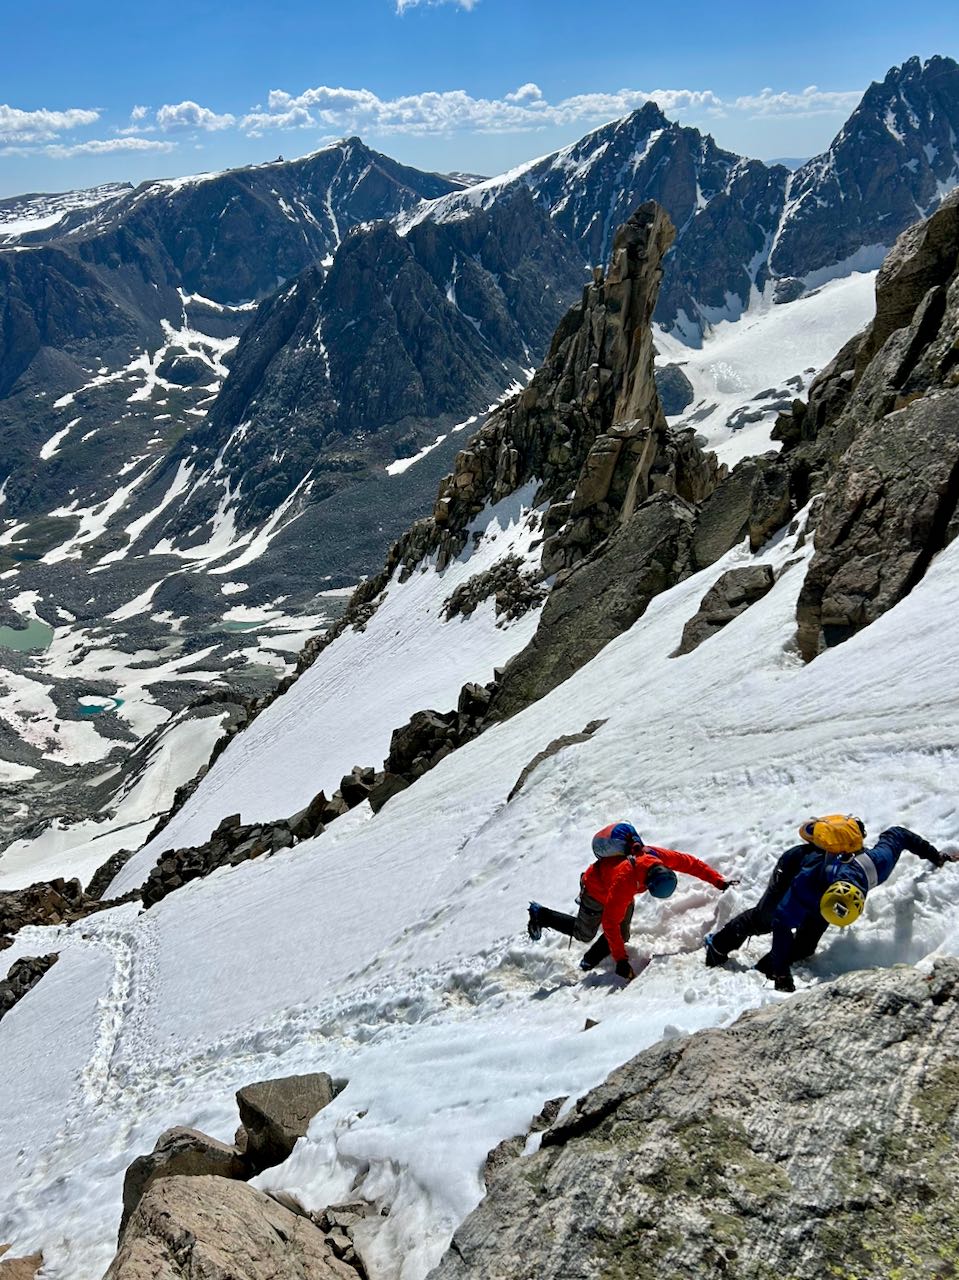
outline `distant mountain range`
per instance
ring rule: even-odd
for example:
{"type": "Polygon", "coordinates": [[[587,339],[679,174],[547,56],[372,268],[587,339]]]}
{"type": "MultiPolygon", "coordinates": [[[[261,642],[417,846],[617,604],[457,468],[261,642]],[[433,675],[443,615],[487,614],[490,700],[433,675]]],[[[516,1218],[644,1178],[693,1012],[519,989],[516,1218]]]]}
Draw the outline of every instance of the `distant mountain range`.
{"type": "Polygon", "coordinates": [[[437,483],[488,407],[542,360],[555,326],[611,249],[613,232],[642,200],[658,200],[677,228],[654,318],[672,334],[698,346],[709,327],[759,304],[789,303],[836,275],[876,267],[901,230],[930,211],[959,179],[959,68],[950,58],[911,59],[872,86],[827,151],[791,170],[726,152],[708,135],[668,120],[652,102],[555,153],[499,177],[428,173],[404,166],[350,138],[305,157],[194,177],[0,201],[0,569],[0,608],[28,598],[52,626],[60,608],[89,625],[114,617],[99,644],[200,644],[199,630],[222,620],[224,582],[240,580],[245,603],[283,602],[292,613],[312,608],[318,589],[348,583],[380,563],[385,546],[433,502],[437,483]]]}

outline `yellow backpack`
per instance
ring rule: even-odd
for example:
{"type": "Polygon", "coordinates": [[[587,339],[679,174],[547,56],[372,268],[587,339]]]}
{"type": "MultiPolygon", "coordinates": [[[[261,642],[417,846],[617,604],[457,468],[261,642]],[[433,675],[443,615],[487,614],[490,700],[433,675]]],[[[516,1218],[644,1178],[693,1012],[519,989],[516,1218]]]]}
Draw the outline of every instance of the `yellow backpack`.
{"type": "Polygon", "coordinates": [[[864,843],[864,833],[861,823],[854,816],[834,814],[811,819],[798,828],[801,838],[828,853],[840,855],[845,854],[852,855],[861,851],[864,843]]]}

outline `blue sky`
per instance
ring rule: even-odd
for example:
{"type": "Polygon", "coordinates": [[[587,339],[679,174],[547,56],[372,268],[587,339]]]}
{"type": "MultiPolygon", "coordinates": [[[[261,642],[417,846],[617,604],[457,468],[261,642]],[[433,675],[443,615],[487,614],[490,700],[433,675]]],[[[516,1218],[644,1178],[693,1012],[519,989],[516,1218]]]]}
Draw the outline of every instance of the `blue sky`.
{"type": "Polygon", "coordinates": [[[98,0],[35,0],[31,6],[0,0],[3,75],[0,79],[0,195],[195,172],[304,153],[345,134],[358,133],[371,145],[417,167],[493,174],[564,144],[654,95],[668,115],[707,130],[729,149],[764,158],[811,155],[828,144],[868,83],[911,55],[959,54],[959,5],[941,0],[909,5],[897,0],[808,0],[801,6],[746,0],[661,6],[627,0],[180,0],[145,6],[98,0]]]}

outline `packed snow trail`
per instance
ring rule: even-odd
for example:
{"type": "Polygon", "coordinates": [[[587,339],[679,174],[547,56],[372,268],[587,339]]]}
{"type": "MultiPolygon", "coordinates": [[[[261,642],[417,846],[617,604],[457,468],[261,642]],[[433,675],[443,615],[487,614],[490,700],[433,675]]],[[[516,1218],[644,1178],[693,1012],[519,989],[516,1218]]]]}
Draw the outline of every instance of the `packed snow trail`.
{"type": "MultiPolygon", "coordinates": [[[[959,541],[942,553],[910,597],[851,640],[805,667],[794,653],[795,603],[811,548],[787,533],[754,558],[744,547],[655,599],[642,619],[548,697],[454,753],[375,816],[357,808],[313,842],[191,883],[142,916],[132,904],[58,930],[26,929],[6,956],[61,950],[61,960],[0,1025],[0,1097],[2,1104],[0,1235],[21,1252],[43,1247],[51,1278],[77,1280],[102,1273],[113,1254],[125,1166],[171,1124],[190,1124],[228,1141],[237,1123],[232,1090],[257,1078],[322,1069],[350,1081],[282,1168],[261,1175],[260,1184],[287,1187],[313,1208],[358,1192],[392,1209],[365,1228],[374,1280],[420,1280],[441,1255],[456,1224],[480,1199],[485,1151],[524,1127],[549,1097],[580,1094],[656,1039],[729,1022],[746,1008],[779,996],[748,966],[766,948],[757,938],[727,970],[705,970],[700,943],[706,931],[757,899],[777,857],[810,813],[861,812],[872,834],[898,821],[946,848],[957,840],[959,694],[942,646],[959,603],[959,541]],[[640,976],[626,989],[604,970],[579,980],[579,948],[554,937],[535,945],[524,936],[527,900],[571,905],[595,829],[628,817],[647,838],[695,853],[744,883],[724,895],[686,878],[665,903],[639,900],[632,946],[640,976]],[[668,658],[710,584],[727,568],[761,561],[780,574],[772,592],[689,656],[668,658]],[[513,803],[504,800],[525,764],[554,738],[606,717],[594,737],[541,763],[513,803]]],[[[864,964],[910,962],[959,946],[959,867],[936,872],[905,854],[892,880],[870,897],[864,917],[847,934],[829,933],[814,963],[796,970],[800,986],[864,964]]],[[[287,732],[320,737],[326,699],[324,654],[314,669],[310,697],[288,704],[287,732]]],[[[222,794],[203,781],[190,818],[208,832],[223,814],[222,794]]],[[[262,786],[280,782],[289,762],[264,750],[258,758],[262,786]]],[[[409,581],[431,585],[436,609],[449,593],[449,579],[428,572],[409,581]]],[[[418,637],[403,631],[391,656],[396,666],[417,649],[418,637]]],[[[331,690],[347,677],[330,663],[331,690]]]]}

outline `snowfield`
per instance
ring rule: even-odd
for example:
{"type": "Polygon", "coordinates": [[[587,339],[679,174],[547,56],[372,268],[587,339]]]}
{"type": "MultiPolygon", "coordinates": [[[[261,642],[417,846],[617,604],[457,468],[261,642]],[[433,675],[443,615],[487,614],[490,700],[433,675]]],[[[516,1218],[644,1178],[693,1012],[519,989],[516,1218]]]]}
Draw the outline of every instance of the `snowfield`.
{"type": "Polygon", "coordinates": [[[739,320],[718,322],[709,332],[700,347],[691,347],[660,329],[656,329],[657,365],[678,364],[694,387],[694,400],[683,413],[668,420],[673,427],[694,426],[721,460],[732,467],[743,458],[776,446],[770,446],[770,433],[779,411],[774,405],[805,397],[813,377],[832,360],[842,346],[874,317],[876,270],[830,281],[807,296],[788,304],[774,305],[770,298],[755,299],[739,320]],[[739,414],[755,418],[731,429],[727,424],[739,414]]]}
{"type": "Polygon", "coordinates": [[[384,599],[363,631],[348,630],[331,644],[319,661],[226,747],[204,783],[204,796],[189,800],[162,833],[130,861],[110,889],[116,894],[141,885],[162,850],[201,843],[209,837],[211,805],[224,815],[239,811],[244,822],[288,817],[307,804],[321,788],[332,794],[353,764],[381,766],[388,751],[391,732],[424,707],[445,712],[455,706],[461,686],[468,681],[488,682],[496,668],[525,646],[535,630],[539,612],[533,611],[507,625],[497,625],[492,597],[479,606],[471,616],[445,620],[442,605],[457,586],[512,553],[532,563],[539,558],[530,545],[539,537],[539,516],[529,508],[536,486],[532,484],[477,518],[472,528],[483,535],[475,552],[469,547],[441,576],[423,565],[402,585],[395,574],[384,599]],[[272,764],[264,771],[264,757],[272,764]]]}
{"type": "MultiPolygon", "coordinates": [[[[781,997],[749,966],[763,950],[760,939],[724,972],[702,967],[702,934],[757,898],[777,856],[811,813],[836,810],[861,812],[872,834],[900,821],[947,848],[956,838],[959,693],[944,645],[959,604],[959,540],[941,554],[912,595],[862,633],[804,667],[794,651],[795,603],[811,547],[797,545],[798,527],[752,558],[745,546],[654,600],[644,617],[550,696],[451,755],[373,817],[364,806],[297,848],[192,882],[143,915],[131,904],[61,929],[22,931],[6,958],[59,950],[61,960],[0,1025],[0,1236],[17,1254],[44,1249],[46,1277],[69,1280],[99,1276],[113,1255],[125,1166],[171,1124],[190,1124],[228,1141],[237,1125],[233,1091],[251,1080],[320,1069],[350,1080],[283,1166],[260,1176],[259,1185],[287,1188],[313,1209],[359,1192],[391,1212],[367,1224],[366,1255],[375,1280],[422,1280],[483,1192],[481,1168],[488,1149],[525,1126],[548,1098],[579,1095],[640,1049],[662,1038],[727,1023],[748,1007],[781,997]],[[552,937],[534,946],[524,932],[527,900],[571,905],[593,830],[629,817],[649,839],[693,852],[744,883],[724,896],[689,879],[667,903],[639,900],[632,949],[641,976],[627,989],[608,973],[579,974],[580,947],[552,937]],[[706,589],[727,567],[769,562],[780,576],[770,594],[689,656],[669,658],[706,589]],[[526,763],[552,739],[605,717],[594,737],[541,763],[511,804],[505,798],[526,763]]],[[[452,585],[530,536],[523,514],[495,512],[495,524],[469,560],[394,584],[364,634],[344,636],[223,755],[178,819],[177,841],[209,830],[235,806],[247,817],[283,812],[359,760],[373,759],[397,723],[420,704],[449,705],[462,678],[479,678],[521,643],[519,632],[499,631],[483,605],[468,623],[436,624],[452,585]]],[[[831,931],[814,963],[799,970],[800,987],[861,965],[921,962],[959,946],[959,866],[937,872],[907,855],[848,936],[831,931]]]]}

